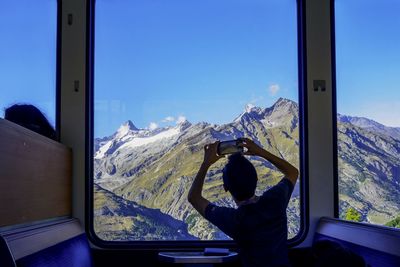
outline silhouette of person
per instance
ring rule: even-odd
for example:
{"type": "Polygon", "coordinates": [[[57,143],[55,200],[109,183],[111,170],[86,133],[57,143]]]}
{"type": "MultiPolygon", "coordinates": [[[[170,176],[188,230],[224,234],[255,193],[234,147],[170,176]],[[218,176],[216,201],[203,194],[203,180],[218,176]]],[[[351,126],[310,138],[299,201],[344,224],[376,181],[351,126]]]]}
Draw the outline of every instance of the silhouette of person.
{"type": "Polygon", "coordinates": [[[54,129],[49,122],[45,116],[39,109],[32,105],[28,104],[15,104],[5,109],[4,118],[28,129],[45,136],[54,140],[56,139],[56,133],[54,129]]]}
{"type": "Polygon", "coordinates": [[[188,200],[200,214],[237,242],[243,266],[269,266],[290,266],[288,257],[287,238],[287,222],[286,209],[293,189],[298,177],[298,170],[288,162],[268,152],[248,138],[240,138],[241,146],[248,150],[243,155],[259,156],[272,163],[284,174],[284,178],[277,184],[259,196],[254,195],[257,183],[257,174],[253,164],[240,153],[232,154],[223,170],[223,181],[224,189],[229,192],[239,208],[219,207],[205,199],[202,195],[202,190],[206,174],[209,168],[222,157],[217,154],[218,141],[204,146],[204,160],[192,185],[188,195],[188,200]]]}

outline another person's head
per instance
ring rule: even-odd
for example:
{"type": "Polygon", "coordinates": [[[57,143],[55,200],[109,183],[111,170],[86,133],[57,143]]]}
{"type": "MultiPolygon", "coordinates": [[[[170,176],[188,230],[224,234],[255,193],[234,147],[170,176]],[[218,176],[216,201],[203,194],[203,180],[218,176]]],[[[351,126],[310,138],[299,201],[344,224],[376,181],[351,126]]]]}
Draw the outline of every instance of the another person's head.
{"type": "Polygon", "coordinates": [[[32,105],[26,104],[15,104],[5,110],[4,118],[26,128],[45,136],[52,139],[56,139],[56,133],[54,129],[43,114],[39,109],[32,105]]]}
{"type": "Polygon", "coordinates": [[[230,193],[236,201],[242,201],[247,200],[254,196],[256,188],[257,182],[257,175],[256,170],[252,163],[241,154],[237,153],[232,155],[228,158],[228,162],[223,170],[223,178],[224,186],[225,190],[230,192],[230,193]]]}

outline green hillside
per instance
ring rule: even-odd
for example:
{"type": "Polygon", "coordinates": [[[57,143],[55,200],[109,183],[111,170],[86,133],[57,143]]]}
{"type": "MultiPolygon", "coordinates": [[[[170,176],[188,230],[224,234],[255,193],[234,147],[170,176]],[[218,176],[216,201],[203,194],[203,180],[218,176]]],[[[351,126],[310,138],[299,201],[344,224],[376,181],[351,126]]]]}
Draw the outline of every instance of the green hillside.
{"type": "MultiPolygon", "coordinates": [[[[178,135],[149,144],[138,146],[128,146],[133,137],[125,137],[110,139],[99,139],[97,148],[101,149],[100,142],[109,144],[110,149],[101,157],[95,158],[95,183],[110,190],[106,191],[121,200],[136,204],[145,209],[158,210],[163,214],[183,224],[189,235],[204,240],[224,239],[228,238],[215,227],[202,218],[191,206],[187,200],[188,191],[202,161],[204,145],[217,140],[227,140],[242,137],[250,137],[272,153],[299,167],[299,128],[298,107],[295,102],[281,98],[272,106],[266,109],[254,108],[243,113],[231,123],[220,125],[213,125],[206,123],[191,124],[187,122],[180,126],[178,135]]],[[[400,209],[400,142],[397,138],[397,131],[389,129],[369,120],[342,116],[342,121],[338,119],[338,157],[340,217],[349,220],[382,224],[398,225],[398,216],[400,209]]],[[[101,229],[106,229],[106,225],[115,224],[115,231],[108,233],[104,238],[108,240],[121,240],[128,232],[135,231],[140,233],[136,238],[151,240],[157,239],[156,234],[150,234],[147,226],[140,225],[122,213],[115,213],[101,218],[101,229]]],[[[234,206],[234,202],[222,187],[221,171],[227,159],[222,159],[209,170],[204,188],[205,197],[219,205],[234,206]]],[[[257,192],[258,196],[282,179],[282,174],[268,162],[256,157],[249,158],[255,166],[259,177],[257,192]]],[[[298,232],[300,220],[299,188],[296,186],[287,210],[289,238],[298,232]]],[[[168,237],[185,240],[185,235],[175,236],[174,229],[160,227],[158,239],[168,237]]],[[[98,207],[111,205],[107,201],[99,202],[98,207]]],[[[145,221],[153,225],[158,223],[148,217],[145,221]]]]}

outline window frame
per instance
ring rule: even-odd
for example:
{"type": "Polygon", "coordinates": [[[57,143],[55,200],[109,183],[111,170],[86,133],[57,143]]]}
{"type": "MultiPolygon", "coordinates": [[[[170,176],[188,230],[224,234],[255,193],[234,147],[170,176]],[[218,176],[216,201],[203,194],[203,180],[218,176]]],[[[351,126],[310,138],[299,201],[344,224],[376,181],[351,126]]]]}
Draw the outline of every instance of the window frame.
{"type": "Polygon", "coordinates": [[[330,0],[330,9],[331,17],[330,15],[331,41],[331,56],[332,94],[332,118],[333,126],[332,124],[333,138],[333,172],[334,184],[333,182],[334,190],[334,217],[339,219],[339,185],[338,162],[338,146],[337,123],[337,103],[336,68],[336,45],[335,10],[335,0],[330,0]]]}
{"type": "Polygon", "coordinates": [[[61,66],[62,50],[61,52],[62,42],[62,0],[55,0],[57,3],[57,10],[56,43],[56,78],[55,91],[56,89],[55,96],[55,121],[56,141],[60,142],[61,138],[61,66]]]}
{"type": "Polygon", "coordinates": [[[378,229],[382,229],[387,228],[400,232],[400,228],[390,227],[388,226],[370,223],[350,221],[340,218],[339,205],[339,176],[338,149],[338,138],[337,115],[337,85],[336,78],[337,80],[336,69],[336,39],[335,0],[330,0],[331,24],[331,55],[332,85],[332,119],[333,125],[332,129],[333,133],[333,160],[334,194],[334,217],[342,221],[347,222],[361,226],[366,224],[370,226],[375,227],[378,229]]]}
{"type": "MultiPolygon", "coordinates": [[[[97,236],[94,230],[94,189],[93,169],[94,119],[94,60],[95,38],[95,0],[88,0],[86,8],[86,113],[86,138],[85,157],[86,189],[85,217],[86,221],[85,226],[89,240],[95,245],[101,248],[113,248],[155,251],[161,249],[166,249],[171,248],[184,250],[187,249],[198,249],[208,247],[221,247],[233,249],[238,248],[233,240],[210,240],[188,241],[183,240],[155,241],[107,241],[102,239],[97,236]]],[[[306,33],[305,29],[306,15],[305,0],[292,0],[296,2],[297,23],[298,79],[299,130],[299,141],[300,191],[300,226],[299,231],[296,236],[288,240],[288,246],[293,247],[298,245],[304,241],[309,231],[309,207],[308,184],[308,154],[307,150],[308,146],[307,114],[306,110],[307,106],[306,53],[306,33]]]]}
{"type": "Polygon", "coordinates": [[[61,126],[60,122],[61,114],[61,47],[62,17],[62,0],[52,0],[56,2],[56,26],[55,31],[56,29],[55,48],[56,53],[55,56],[55,77],[54,91],[55,89],[54,99],[55,109],[53,114],[55,119],[54,126],[55,134],[56,132],[55,141],[60,142],[60,138],[61,126]]]}

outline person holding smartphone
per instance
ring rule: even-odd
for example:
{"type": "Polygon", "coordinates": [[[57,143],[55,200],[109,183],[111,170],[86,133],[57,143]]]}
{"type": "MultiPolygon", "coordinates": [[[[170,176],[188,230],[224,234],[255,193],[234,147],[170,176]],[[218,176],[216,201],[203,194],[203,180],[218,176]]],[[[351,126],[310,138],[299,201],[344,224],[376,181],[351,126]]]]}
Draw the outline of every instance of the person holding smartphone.
{"type": "Polygon", "coordinates": [[[210,202],[202,196],[202,190],[206,174],[211,165],[224,156],[217,154],[219,141],[204,146],[204,158],[188,194],[188,200],[197,211],[205,218],[234,240],[238,245],[243,266],[261,266],[265,267],[274,266],[290,266],[288,257],[287,238],[287,222],[286,209],[299,173],[293,165],[267,151],[248,138],[240,138],[237,146],[245,147],[245,152],[232,154],[223,170],[223,181],[224,189],[230,193],[238,208],[220,207],[210,202]],[[257,174],[253,164],[243,155],[259,156],[272,163],[284,174],[284,178],[277,184],[259,196],[255,195],[257,180],[257,174]]]}

